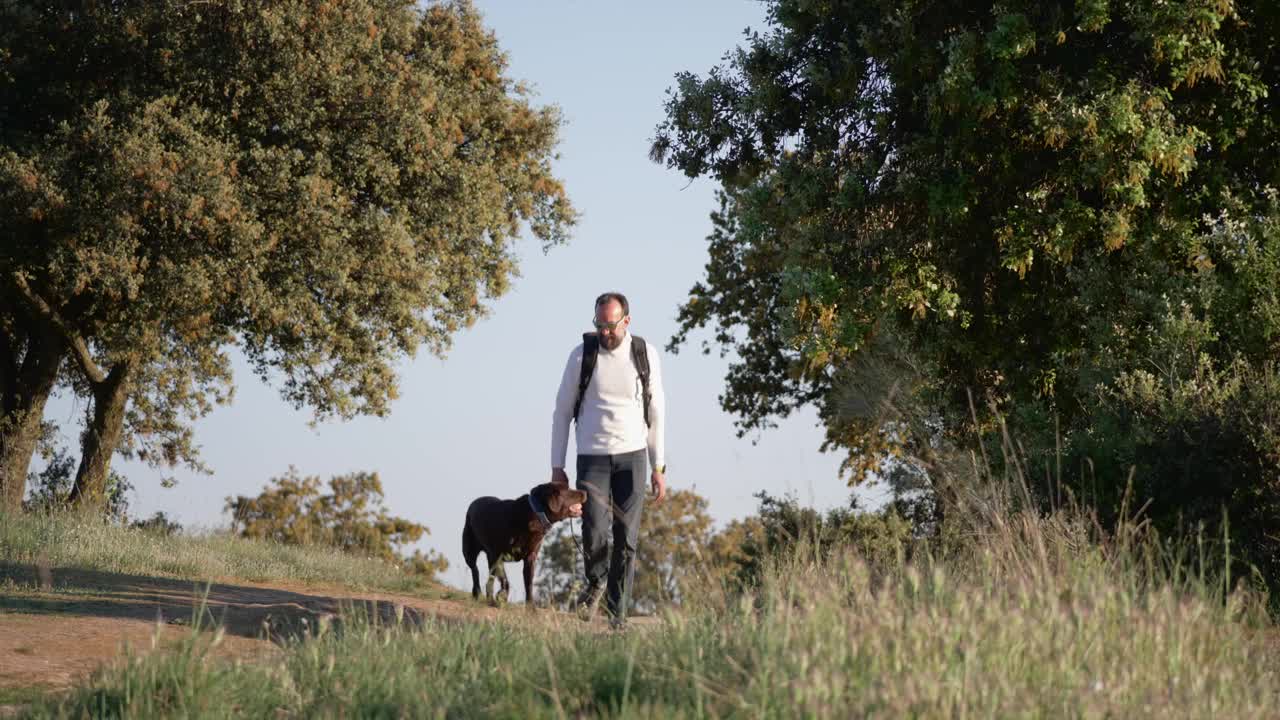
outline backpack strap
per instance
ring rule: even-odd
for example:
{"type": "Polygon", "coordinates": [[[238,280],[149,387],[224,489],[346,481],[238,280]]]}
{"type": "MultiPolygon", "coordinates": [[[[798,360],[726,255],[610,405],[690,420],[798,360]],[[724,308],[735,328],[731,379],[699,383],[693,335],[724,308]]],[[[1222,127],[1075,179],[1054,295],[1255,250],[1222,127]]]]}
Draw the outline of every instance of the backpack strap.
{"type": "Polygon", "coordinates": [[[573,417],[575,421],[578,419],[583,399],[596,365],[599,346],[599,336],[594,333],[583,333],[583,352],[577,397],[575,403],[573,417]]]}
{"type": "Polygon", "coordinates": [[[650,386],[650,369],[646,344],[643,338],[633,335],[631,347],[632,360],[641,381],[644,419],[646,426],[650,426],[649,407],[651,399],[650,386]]]}

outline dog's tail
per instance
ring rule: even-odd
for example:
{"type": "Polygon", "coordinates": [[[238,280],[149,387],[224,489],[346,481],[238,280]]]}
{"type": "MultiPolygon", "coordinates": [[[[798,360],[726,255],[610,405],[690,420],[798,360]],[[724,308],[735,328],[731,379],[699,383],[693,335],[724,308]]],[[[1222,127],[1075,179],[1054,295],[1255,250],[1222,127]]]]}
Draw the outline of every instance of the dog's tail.
{"type": "Polygon", "coordinates": [[[464,524],[462,535],[462,549],[464,558],[468,566],[474,567],[481,548],[479,541],[474,532],[469,521],[464,524]]]}
{"type": "Polygon", "coordinates": [[[471,572],[473,583],[472,595],[478,598],[480,593],[477,559],[481,549],[480,543],[474,532],[468,519],[464,524],[462,535],[462,546],[464,559],[471,572]]]}

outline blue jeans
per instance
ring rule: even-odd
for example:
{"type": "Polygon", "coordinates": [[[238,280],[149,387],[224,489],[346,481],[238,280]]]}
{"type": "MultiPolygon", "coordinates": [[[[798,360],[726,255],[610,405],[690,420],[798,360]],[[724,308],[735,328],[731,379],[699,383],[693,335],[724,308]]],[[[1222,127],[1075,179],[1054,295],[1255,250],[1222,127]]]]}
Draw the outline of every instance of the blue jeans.
{"type": "Polygon", "coordinates": [[[583,510],[583,547],[585,572],[589,586],[598,586],[607,577],[606,610],[614,617],[625,618],[629,606],[634,574],[634,562],[645,495],[647,462],[647,450],[640,450],[617,455],[577,455],[577,488],[586,492],[588,499],[583,510]],[[608,545],[611,531],[613,541],[610,559],[608,545]]]}

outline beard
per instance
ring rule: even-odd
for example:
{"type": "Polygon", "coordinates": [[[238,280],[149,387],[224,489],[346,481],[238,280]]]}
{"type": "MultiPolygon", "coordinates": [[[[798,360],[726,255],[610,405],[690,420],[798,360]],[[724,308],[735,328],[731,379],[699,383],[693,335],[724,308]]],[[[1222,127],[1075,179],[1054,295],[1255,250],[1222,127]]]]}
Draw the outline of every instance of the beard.
{"type": "Polygon", "coordinates": [[[619,334],[615,334],[611,336],[600,335],[600,342],[603,347],[611,351],[617,349],[620,345],[623,339],[623,335],[619,334]]]}

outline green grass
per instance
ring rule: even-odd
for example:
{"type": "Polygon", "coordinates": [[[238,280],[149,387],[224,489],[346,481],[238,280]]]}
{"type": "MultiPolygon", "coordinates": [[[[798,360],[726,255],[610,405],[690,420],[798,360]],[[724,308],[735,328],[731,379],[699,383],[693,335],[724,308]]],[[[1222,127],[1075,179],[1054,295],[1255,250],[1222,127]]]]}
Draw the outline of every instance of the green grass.
{"type": "Polygon", "coordinates": [[[358,589],[375,589],[405,592],[419,592],[440,587],[420,577],[404,573],[394,566],[376,559],[358,557],[322,547],[300,547],[248,540],[225,534],[184,535],[163,538],[138,530],[120,528],[70,514],[26,514],[8,515],[0,513],[0,563],[26,568],[44,565],[54,569],[78,569],[130,575],[199,580],[221,578],[268,582],[331,583],[358,589]]]}
{"type": "Polygon", "coordinates": [[[55,702],[60,693],[56,690],[52,690],[46,687],[20,687],[6,688],[0,687],[0,707],[9,705],[20,706],[41,702],[55,702]]]}
{"type": "Polygon", "coordinates": [[[101,674],[63,700],[33,706],[32,717],[130,716],[145,717],[807,717],[1273,717],[1280,704],[1278,637],[1261,598],[1215,577],[1201,564],[1138,533],[1104,539],[1081,518],[995,515],[978,536],[942,560],[921,555],[911,563],[871,567],[849,549],[820,553],[806,547],[765,571],[761,585],[741,595],[713,587],[658,628],[635,628],[623,634],[587,633],[576,620],[520,626],[509,623],[428,624],[417,628],[389,627],[351,616],[336,630],[289,646],[281,659],[253,665],[219,664],[206,658],[216,634],[194,632],[180,652],[138,659],[101,674]]]}

